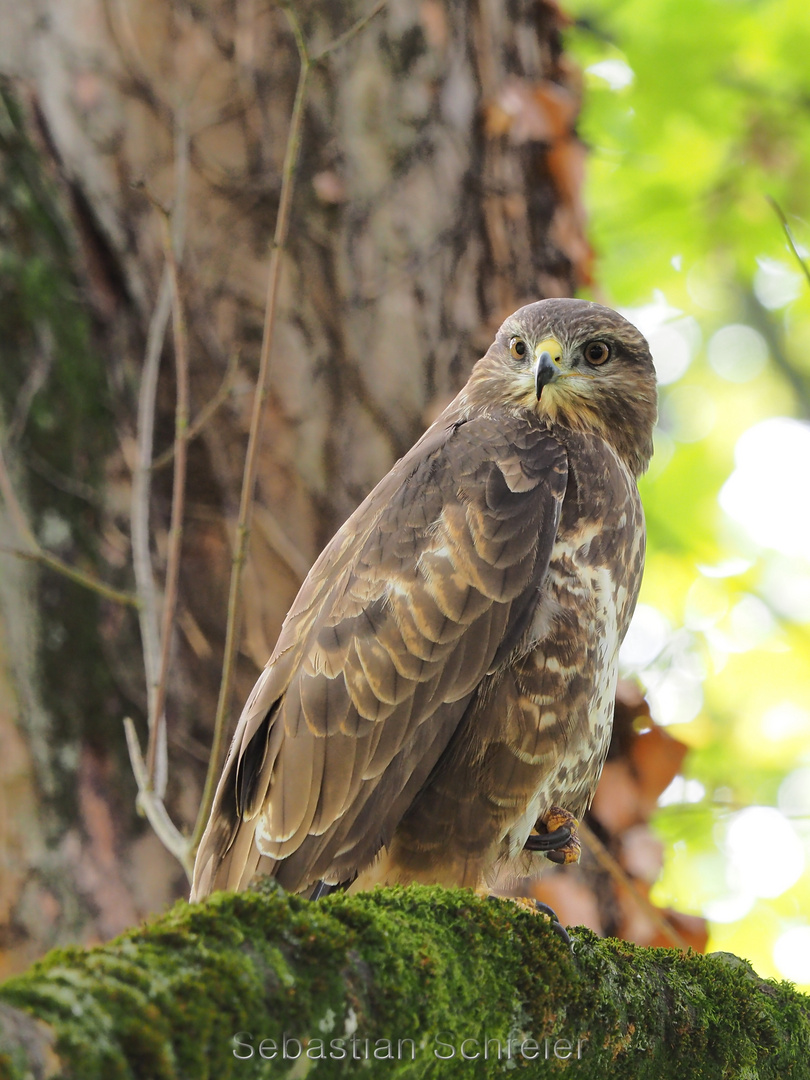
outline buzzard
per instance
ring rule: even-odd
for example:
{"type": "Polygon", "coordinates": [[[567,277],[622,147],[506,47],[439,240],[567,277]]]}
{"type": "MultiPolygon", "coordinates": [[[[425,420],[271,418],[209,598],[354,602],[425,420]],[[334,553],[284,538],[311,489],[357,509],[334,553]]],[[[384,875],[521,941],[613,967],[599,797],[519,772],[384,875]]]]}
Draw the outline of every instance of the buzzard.
{"type": "Polygon", "coordinates": [[[240,717],[196,860],[192,900],[218,889],[244,889],[257,874],[273,875],[286,890],[319,894],[331,887],[418,882],[481,888],[502,869],[523,874],[544,849],[558,862],[577,859],[576,819],[589,807],[610,742],[619,650],[635,605],[643,569],[645,532],[636,479],[649,464],[656,413],[656,378],[647,342],[636,328],[609,308],[576,299],[549,299],[525,306],[508,318],[460,393],[339,530],[311,569],[283,625],[277,644],[240,717]]]}

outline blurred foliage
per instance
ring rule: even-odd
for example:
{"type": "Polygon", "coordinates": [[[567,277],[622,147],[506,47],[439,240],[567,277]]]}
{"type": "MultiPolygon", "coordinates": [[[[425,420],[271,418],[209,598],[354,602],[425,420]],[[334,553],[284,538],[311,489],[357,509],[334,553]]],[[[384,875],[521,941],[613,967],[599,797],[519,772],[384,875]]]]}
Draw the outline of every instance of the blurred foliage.
{"type": "Polygon", "coordinates": [[[810,289],[769,197],[784,211],[801,256],[810,245],[810,20],[803,0],[571,0],[566,6],[576,20],[566,46],[586,71],[587,93],[581,132],[591,148],[587,197],[598,260],[595,298],[621,308],[648,333],[661,377],[661,414],[654,465],[643,483],[650,551],[641,604],[624,652],[625,667],[645,684],[655,717],[692,748],[682,778],[663,796],[656,827],[669,847],[665,875],[652,895],[657,902],[711,918],[710,946],[747,957],[761,974],[785,976],[810,989],[810,424],[810,289]]]}

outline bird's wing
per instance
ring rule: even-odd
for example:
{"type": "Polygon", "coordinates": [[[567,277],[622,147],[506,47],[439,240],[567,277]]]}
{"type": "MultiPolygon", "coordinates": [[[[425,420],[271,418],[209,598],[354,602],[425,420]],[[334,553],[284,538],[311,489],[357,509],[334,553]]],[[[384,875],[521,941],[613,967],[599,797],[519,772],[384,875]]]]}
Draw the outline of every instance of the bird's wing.
{"type": "Polygon", "coordinates": [[[543,428],[505,413],[450,422],[445,414],[383,480],[334,537],[311,570],[283,626],[275,651],[247,702],[236,731],[197,858],[193,896],[198,898],[215,889],[245,887],[259,866],[293,891],[320,877],[347,875],[371,861],[436,763],[482,677],[508,655],[524,631],[549,561],[567,481],[567,457],[561,445],[543,428]]]}

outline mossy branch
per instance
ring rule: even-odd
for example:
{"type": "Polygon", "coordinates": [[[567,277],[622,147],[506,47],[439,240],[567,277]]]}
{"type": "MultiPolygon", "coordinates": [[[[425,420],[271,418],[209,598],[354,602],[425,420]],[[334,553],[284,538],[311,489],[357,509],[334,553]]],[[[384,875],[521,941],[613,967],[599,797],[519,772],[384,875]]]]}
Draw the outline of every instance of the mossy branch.
{"type": "Polygon", "coordinates": [[[789,986],[759,979],[746,963],[728,955],[702,956],[602,940],[586,930],[575,931],[573,953],[560,942],[545,919],[506,901],[487,902],[466,891],[411,887],[308,902],[265,885],[260,891],[216,895],[200,906],[181,904],[152,924],[96,949],[57,951],[0,988],[0,1078],[63,1075],[91,1080],[114,1077],[158,1079],[297,1075],[338,1076],[358,1068],[368,1077],[469,1077],[502,1075],[505,1067],[530,1065],[536,1075],[552,1075],[569,1064],[580,1080],[742,1077],[804,1077],[810,1055],[810,1001],[789,986]]]}

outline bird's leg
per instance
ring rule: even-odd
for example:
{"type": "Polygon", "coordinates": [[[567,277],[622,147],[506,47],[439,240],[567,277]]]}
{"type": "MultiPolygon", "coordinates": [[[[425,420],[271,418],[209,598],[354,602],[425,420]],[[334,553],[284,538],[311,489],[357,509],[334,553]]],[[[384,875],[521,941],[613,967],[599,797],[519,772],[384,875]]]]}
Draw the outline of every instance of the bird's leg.
{"type": "Polygon", "coordinates": [[[580,859],[581,845],[577,833],[578,822],[570,812],[554,805],[536,824],[525,844],[525,850],[542,852],[552,861],[559,864],[577,863],[580,859]]]}

